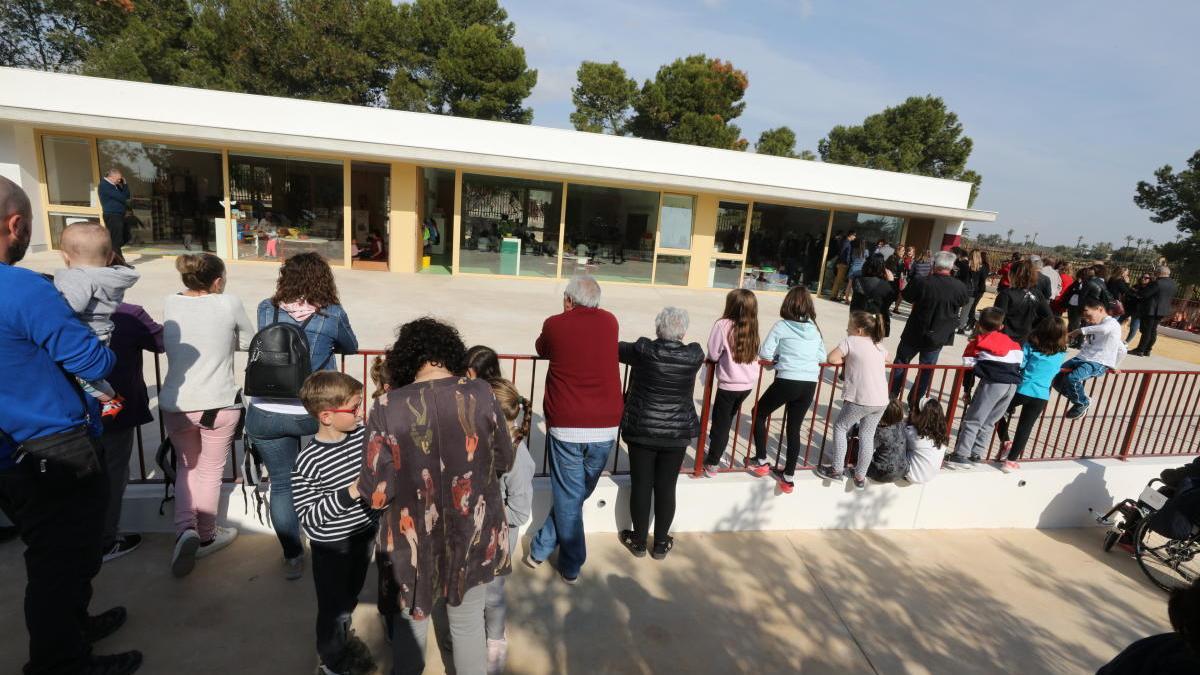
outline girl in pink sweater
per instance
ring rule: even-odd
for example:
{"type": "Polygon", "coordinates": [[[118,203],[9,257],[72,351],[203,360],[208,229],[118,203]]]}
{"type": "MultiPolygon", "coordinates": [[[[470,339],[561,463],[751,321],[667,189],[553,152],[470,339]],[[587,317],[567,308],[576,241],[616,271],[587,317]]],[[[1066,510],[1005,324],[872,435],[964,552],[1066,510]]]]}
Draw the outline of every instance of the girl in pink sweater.
{"type": "Polygon", "coordinates": [[[753,292],[742,288],[728,292],[723,317],[714,323],[708,342],[708,360],[716,362],[717,393],[710,416],[709,443],[705,458],[705,474],[710,477],[717,476],[721,459],[728,441],[729,430],[743,403],[758,382],[760,367],[758,361],[759,338],[757,316],[757,300],[753,292]]]}

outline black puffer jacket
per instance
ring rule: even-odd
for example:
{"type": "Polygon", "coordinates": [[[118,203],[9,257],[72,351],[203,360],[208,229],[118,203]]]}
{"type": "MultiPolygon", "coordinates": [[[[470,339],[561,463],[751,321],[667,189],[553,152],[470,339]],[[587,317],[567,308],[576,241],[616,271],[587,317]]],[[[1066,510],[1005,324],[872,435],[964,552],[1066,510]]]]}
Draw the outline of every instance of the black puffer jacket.
{"type": "Polygon", "coordinates": [[[699,422],[693,397],[697,374],[704,361],[704,350],[699,343],[684,344],[678,341],[641,338],[636,343],[619,342],[619,361],[631,366],[621,427],[622,434],[627,442],[664,447],[683,447],[699,435],[699,422]]]}

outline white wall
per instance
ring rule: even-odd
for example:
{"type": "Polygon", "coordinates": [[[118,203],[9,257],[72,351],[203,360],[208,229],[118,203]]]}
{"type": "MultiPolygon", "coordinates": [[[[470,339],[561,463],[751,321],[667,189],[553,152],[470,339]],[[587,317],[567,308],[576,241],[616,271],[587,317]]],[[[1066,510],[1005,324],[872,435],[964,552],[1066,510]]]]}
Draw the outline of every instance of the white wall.
{"type": "Polygon", "coordinates": [[[943,239],[945,234],[961,235],[964,223],[960,220],[935,219],[931,234],[930,243],[930,250],[935,252],[941,250],[943,239]]]}
{"type": "Polygon", "coordinates": [[[30,247],[31,251],[41,251],[47,247],[45,224],[45,215],[42,208],[41,186],[38,181],[35,136],[31,127],[0,121],[0,174],[16,183],[24,189],[31,201],[33,213],[33,228],[30,247]]]}

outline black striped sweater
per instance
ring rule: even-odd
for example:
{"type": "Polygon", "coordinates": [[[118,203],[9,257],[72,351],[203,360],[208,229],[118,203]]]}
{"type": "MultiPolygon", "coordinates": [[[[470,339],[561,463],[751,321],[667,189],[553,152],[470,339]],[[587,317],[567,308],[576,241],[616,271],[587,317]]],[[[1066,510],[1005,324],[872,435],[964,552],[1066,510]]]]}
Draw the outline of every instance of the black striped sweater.
{"type": "Polygon", "coordinates": [[[292,476],[292,487],[294,506],[301,525],[311,541],[327,543],[342,540],[373,525],[375,515],[361,500],[351,498],[348,489],[358,478],[361,470],[365,429],[361,425],[338,443],[323,442],[315,438],[299,454],[292,476]]]}

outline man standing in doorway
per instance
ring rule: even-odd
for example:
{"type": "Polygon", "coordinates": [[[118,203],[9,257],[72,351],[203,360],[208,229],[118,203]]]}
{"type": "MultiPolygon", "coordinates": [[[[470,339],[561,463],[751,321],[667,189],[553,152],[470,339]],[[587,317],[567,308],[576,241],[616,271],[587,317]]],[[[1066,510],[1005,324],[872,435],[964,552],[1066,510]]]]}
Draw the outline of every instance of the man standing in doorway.
{"type": "MultiPolygon", "coordinates": [[[[952,251],[940,251],[934,254],[931,274],[926,277],[915,277],[903,291],[903,298],[913,306],[902,333],[895,357],[894,364],[908,364],[917,356],[921,365],[937,364],[942,347],[952,344],[961,308],[972,300],[968,287],[951,275],[958,257],[952,251]]],[[[927,393],[931,376],[929,372],[921,372],[916,379],[910,401],[916,402],[927,393]]],[[[893,398],[900,396],[906,379],[906,369],[895,368],[892,375],[891,394],[893,398]]]]}
{"type": "Polygon", "coordinates": [[[618,357],[618,321],[612,314],[599,308],[601,293],[599,285],[591,276],[572,277],[563,296],[563,312],[546,319],[535,345],[538,356],[549,360],[544,401],[544,412],[548,426],[549,464],[553,503],[546,520],[531,542],[527,565],[537,568],[558,548],[558,573],[567,584],[575,584],[586,557],[582,512],[583,503],[592,493],[615,445],[623,409],[618,357]]]}
{"type": "Polygon", "coordinates": [[[120,258],[123,258],[121,247],[129,241],[129,234],[125,221],[125,217],[130,205],[131,195],[129,188],[121,172],[115,168],[109,168],[98,189],[103,215],[103,222],[109,232],[113,252],[120,258]]]}
{"type": "Polygon", "coordinates": [[[833,301],[841,301],[841,295],[846,288],[847,274],[851,260],[853,244],[857,237],[856,231],[850,230],[840,245],[835,267],[836,273],[830,296],[833,301]]]}
{"type": "Polygon", "coordinates": [[[1158,267],[1158,278],[1138,292],[1141,338],[1136,349],[1128,353],[1138,356],[1150,356],[1152,350],[1156,341],[1159,324],[1165,316],[1171,314],[1173,300],[1177,292],[1177,283],[1170,278],[1170,269],[1166,265],[1158,267]]]}
{"type": "Polygon", "coordinates": [[[91,644],[117,630],[125,621],[127,611],[119,606],[94,617],[88,614],[93,579],[101,566],[102,532],[107,503],[108,484],[96,439],[88,439],[100,462],[92,471],[68,469],[44,456],[40,459],[29,454],[28,445],[36,439],[47,456],[64,443],[62,435],[83,428],[98,436],[99,411],[95,399],[80,392],[71,375],[88,381],[108,376],[115,358],[75,315],[51,282],[33,271],[12,266],[23,258],[30,239],[31,209],[27,195],[16,184],[0,176],[0,322],[0,436],[0,508],[13,520],[26,547],[25,558],[27,580],[24,611],[29,637],[29,661],[23,672],[33,675],[49,673],[99,673],[123,675],[137,671],[143,656],[135,651],[109,656],[91,656],[91,644]]]}

